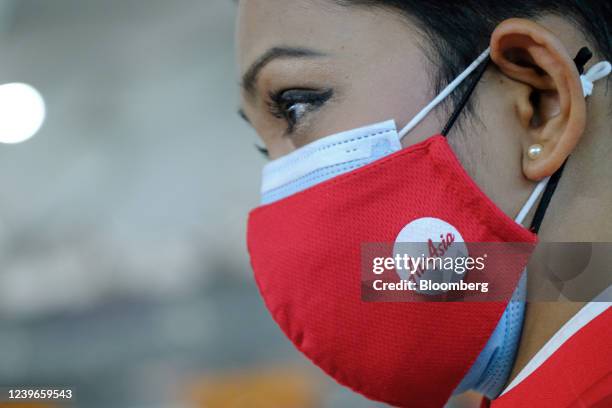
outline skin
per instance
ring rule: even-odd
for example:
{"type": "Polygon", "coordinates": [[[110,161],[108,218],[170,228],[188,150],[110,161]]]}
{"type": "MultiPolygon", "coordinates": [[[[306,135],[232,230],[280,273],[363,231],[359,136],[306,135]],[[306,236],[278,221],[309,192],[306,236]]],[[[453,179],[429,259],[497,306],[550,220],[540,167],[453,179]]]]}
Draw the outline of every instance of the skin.
{"type": "MultiPolygon", "coordinates": [[[[570,23],[557,17],[546,17],[535,21],[512,19],[501,22],[491,37],[491,55],[494,66],[487,70],[475,94],[478,117],[451,133],[449,142],[467,171],[484,192],[508,215],[515,217],[539,180],[554,173],[571,154],[570,160],[539,235],[542,241],[575,241],[612,242],[612,182],[612,162],[608,159],[612,146],[609,96],[605,81],[597,82],[594,95],[585,102],[578,73],[572,60],[582,45],[594,46],[570,23]],[[537,143],[543,146],[543,153],[534,161],[527,156],[529,147],[537,143]],[[534,103],[531,94],[540,95],[540,103],[534,103]]],[[[239,71],[244,74],[258,58],[272,47],[289,46],[312,49],[321,54],[315,57],[281,58],[269,62],[256,77],[252,93],[242,90],[242,109],[274,159],[282,156],[310,142],[334,133],[393,118],[400,128],[434,97],[429,73],[437,70],[418,46],[426,43],[414,25],[396,12],[376,8],[340,7],[327,0],[251,0],[240,2],[237,35],[239,71]],[[272,116],[267,106],[270,92],[296,88],[333,89],[333,96],[321,106],[308,111],[289,134],[286,120],[272,116]]],[[[528,304],[523,334],[512,378],[563,324],[582,307],[582,303],[540,303],[528,304]]],[[[449,116],[445,108],[438,108],[403,140],[405,146],[419,142],[440,131],[449,116]]],[[[592,62],[603,59],[596,55],[592,62]]]]}

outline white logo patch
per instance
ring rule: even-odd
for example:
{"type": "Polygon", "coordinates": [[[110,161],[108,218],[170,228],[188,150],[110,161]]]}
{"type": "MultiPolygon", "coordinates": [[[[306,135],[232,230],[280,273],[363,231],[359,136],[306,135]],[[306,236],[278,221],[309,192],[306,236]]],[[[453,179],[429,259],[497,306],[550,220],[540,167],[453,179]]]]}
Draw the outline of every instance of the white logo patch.
{"type": "Polygon", "coordinates": [[[401,230],[396,239],[393,251],[393,256],[410,257],[413,266],[410,271],[403,269],[396,269],[400,278],[416,282],[417,286],[417,292],[430,295],[435,295],[443,292],[439,291],[419,289],[421,280],[439,283],[460,282],[464,275],[455,273],[455,271],[441,267],[445,260],[469,256],[463,237],[453,225],[439,218],[426,217],[412,221],[401,230]]]}

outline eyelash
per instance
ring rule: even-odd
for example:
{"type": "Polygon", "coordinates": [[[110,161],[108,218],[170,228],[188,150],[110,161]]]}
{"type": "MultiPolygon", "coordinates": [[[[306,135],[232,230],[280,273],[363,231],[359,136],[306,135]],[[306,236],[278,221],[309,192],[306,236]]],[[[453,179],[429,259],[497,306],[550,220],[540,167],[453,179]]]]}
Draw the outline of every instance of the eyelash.
{"type": "Polygon", "coordinates": [[[287,123],[286,135],[292,134],[302,118],[307,114],[321,107],[332,97],[333,93],[331,89],[318,90],[310,89],[286,89],[276,92],[270,92],[269,97],[268,108],[271,115],[279,119],[284,119],[287,123]]]}

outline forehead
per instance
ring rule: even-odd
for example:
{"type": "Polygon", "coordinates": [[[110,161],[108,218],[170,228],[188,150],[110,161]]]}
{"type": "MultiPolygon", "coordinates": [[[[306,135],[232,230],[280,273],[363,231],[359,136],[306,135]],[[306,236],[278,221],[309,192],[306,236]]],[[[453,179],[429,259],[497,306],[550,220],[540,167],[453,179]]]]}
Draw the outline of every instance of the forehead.
{"type": "Polygon", "coordinates": [[[414,35],[407,21],[395,13],[374,7],[347,7],[338,5],[334,0],[240,0],[239,5],[237,32],[238,61],[242,71],[269,48],[277,46],[297,46],[315,49],[327,53],[348,55],[378,49],[382,49],[395,40],[406,40],[406,34],[414,35]]]}

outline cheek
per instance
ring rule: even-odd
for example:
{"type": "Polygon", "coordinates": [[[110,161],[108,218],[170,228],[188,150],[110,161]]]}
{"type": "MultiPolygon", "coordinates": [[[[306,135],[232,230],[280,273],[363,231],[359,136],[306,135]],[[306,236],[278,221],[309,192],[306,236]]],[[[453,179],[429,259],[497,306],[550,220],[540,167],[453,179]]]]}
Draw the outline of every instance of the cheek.
{"type": "Polygon", "coordinates": [[[268,150],[270,160],[274,160],[284,156],[290,153],[296,149],[293,144],[290,140],[284,139],[277,139],[269,143],[266,143],[268,150]]]}
{"type": "MultiPolygon", "coordinates": [[[[312,129],[312,139],[315,140],[336,133],[392,119],[396,122],[398,131],[404,126],[433,98],[428,81],[423,81],[422,75],[404,75],[404,67],[388,67],[384,72],[353,73],[350,80],[343,84],[333,101],[314,117],[312,129]]],[[[404,139],[408,145],[417,143],[439,132],[441,128],[440,120],[432,113],[404,139]]]]}
{"type": "Polygon", "coordinates": [[[288,154],[295,150],[295,147],[290,139],[282,136],[281,134],[277,134],[278,132],[277,130],[267,131],[265,129],[259,133],[262,141],[268,151],[269,159],[273,160],[279,158],[288,154]]]}
{"type": "Polygon", "coordinates": [[[253,106],[249,107],[249,104],[245,104],[244,112],[249,119],[250,125],[257,134],[261,142],[268,151],[269,157],[271,159],[275,159],[283,156],[294,150],[294,148],[290,140],[282,136],[282,132],[279,131],[280,127],[277,122],[276,125],[266,112],[266,111],[257,106],[253,106]]]}

